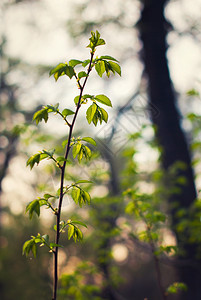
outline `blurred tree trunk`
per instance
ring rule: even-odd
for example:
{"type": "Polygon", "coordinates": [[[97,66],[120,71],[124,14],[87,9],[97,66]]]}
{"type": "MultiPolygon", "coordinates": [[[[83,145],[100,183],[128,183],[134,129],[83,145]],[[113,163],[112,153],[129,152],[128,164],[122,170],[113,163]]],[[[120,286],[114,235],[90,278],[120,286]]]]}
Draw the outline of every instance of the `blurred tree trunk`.
{"type": "MultiPolygon", "coordinates": [[[[156,137],[159,144],[162,149],[162,156],[161,161],[163,166],[166,171],[177,162],[179,161],[185,164],[185,168],[178,170],[173,179],[181,193],[173,194],[168,198],[171,205],[176,201],[179,207],[172,206],[171,212],[172,216],[172,227],[174,231],[179,220],[176,214],[178,209],[184,208],[189,209],[196,197],[196,192],[190,154],[185,136],[180,124],[180,117],[176,105],[176,98],[170,77],[166,55],[167,46],[166,41],[167,29],[169,25],[164,16],[164,7],[167,1],[165,0],[144,0],[141,18],[138,24],[141,38],[143,45],[143,51],[142,56],[145,66],[145,72],[148,78],[149,86],[149,103],[157,108],[160,113],[156,116],[150,109],[152,121],[156,128],[156,137]],[[178,176],[182,176],[186,178],[186,185],[176,184],[178,176]]],[[[191,260],[192,266],[183,266],[180,270],[180,280],[185,282],[188,286],[189,290],[187,294],[182,295],[182,300],[187,299],[200,299],[201,292],[200,287],[201,278],[200,269],[196,270],[192,265],[201,262],[195,261],[195,245],[188,244],[188,234],[186,231],[186,240],[184,241],[180,236],[180,234],[175,231],[177,238],[179,247],[186,251],[185,260],[191,260]]]]}

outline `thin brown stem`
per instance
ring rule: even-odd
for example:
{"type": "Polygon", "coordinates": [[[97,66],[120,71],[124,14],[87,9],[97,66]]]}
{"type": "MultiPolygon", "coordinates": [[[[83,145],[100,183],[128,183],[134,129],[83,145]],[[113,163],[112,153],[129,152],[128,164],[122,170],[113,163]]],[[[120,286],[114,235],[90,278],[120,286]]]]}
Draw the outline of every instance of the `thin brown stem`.
{"type": "MultiPolygon", "coordinates": [[[[92,52],[90,61],[87,73],[87,76],[84,81],[83,86],[78,79],[78,84],[80,91],[79,100],[77,106],[72,123],[73,124],[69,124],[69,130],[68,141],[64,158],[65,158],[62,168],[61,167],[60,194],[59,201],[58,210],[56,214],[56,236],[55,243],[59,245],[60,235],[60,228],[61,212],[64,193],[63,194],[64,182],[64,177],[65,173],[66,163],[69,153],[71,147],[70,145],[74,126],[79,110],[81,106],[81,100],[83,92],[84,89],[87,82],[87,80],[92,69],[92,64],[94,53],[95,52],[92,52]]],[[[58,278],[58,247],[55,247],[55,249],[53,253],[54,255],[54,267],[53,274],[54,272],[53,287],[53,296],[52,300],[56,300],[57,298],[58,278]]]]}

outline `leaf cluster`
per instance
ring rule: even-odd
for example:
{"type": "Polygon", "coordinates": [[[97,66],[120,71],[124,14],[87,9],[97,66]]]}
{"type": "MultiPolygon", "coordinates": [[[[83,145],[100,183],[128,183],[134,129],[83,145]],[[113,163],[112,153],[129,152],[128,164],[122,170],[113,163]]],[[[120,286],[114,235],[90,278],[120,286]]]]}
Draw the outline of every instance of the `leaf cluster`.
{"type": "Polygon", "coordinates": [[[69,109],[65,109],[61,112],[59,109],[59,103],[55,104],[57,105],[52,105],[42,106],[44,107],[36,112],[35,113],[33,117],[33,121],[35,121],[37,125],[44,120],[45,123],[47,123],[49,117],[49,113],[53,113],[58,114],[63,118],[68,125],[70,125],[69,124],[66,118],[67,118],[67,116],[75,114],[75,112],[69,109]]]}
{"type": "Polygon", "coordinates": [[[33,155],[27,160],[27,164],[25,165],[30,166],[31,170],[33,168],[35,164],[38,165],[42,160],[48,158],[46,159],[51,159],[55,161],[56,161],[53,156],[53,155],[55,151],[55,149],[51,150],[48,151],[44,149],[45,150],[40,151],[37,153],[33,155]]]}
{"type": "Polygon", "coordinates": [[[53,212],[56,213],[56,210],[52,205],[49,200],[50,199],[54,200],[57,199],[58,199],[58,195],[54,196],[50,194],[44,194],[44,196],[43,197],[39,197],[36,199],[32,201],[28,204],[26,208],[26,212],[29,212],[29,216],[31,220],[33,216],[33,213],[36,213],[38,216],[39,218],[40,214],[40,207],[42,206],[46,206],[48,208],[52,209],[53,212]]]}
{"type": "Polygon", "coordinates": [[[180,291],[187,291],[187,287],[186,284],[185,284],[182,282],[175,282],[169,286],[166,290],[166,294],[168,295],[169,294],[176,294],[180,291]]]}
{"type": "Polygon", "coordinates": [[[91,198],[88,192],[84,190],[79,186],[76,183],[74,186],[73,184],[73,188],[71,194],[71,195],[75,203],[79,205],[81,208],[83,205],[84,204],[88,204],[89,206],[91,202],[91,198]]]}
{"type": "Polygon", "coordinates": [[[50,252],[53,252],[54,247],[62,247],[62,245],[59,245],[54,243],[50,243],[49,240],[49,235],[43,235],[42,237],[40,233],[37,233],[39,234],[35,237],[36,236],[31,236],[31,239],[26,241],[23,246],[23,255],[24,253],[27,257],[31,251],[35,258],[36,257],[37,251],[37,244],[40,244],[40,247],[44,246],[44,245],[48,247],[50,252]]]}

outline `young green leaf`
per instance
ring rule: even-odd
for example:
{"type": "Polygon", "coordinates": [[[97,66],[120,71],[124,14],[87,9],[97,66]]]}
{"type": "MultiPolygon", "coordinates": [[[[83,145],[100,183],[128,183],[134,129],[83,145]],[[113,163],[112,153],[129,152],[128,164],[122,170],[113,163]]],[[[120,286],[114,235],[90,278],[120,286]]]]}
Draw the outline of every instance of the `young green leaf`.
{"type": "Polygon", "coordinates": [[[86,229],[87,227],[88,226],[84,223],[80,221],[71,221],[72,224],[77,224],[85,227],[86,229]]]}
{"type": "Polygon", "coordinates": [[[79,153],[81,149],[82,145],[80,142],[77,142],[74,146],[73,144],[72,155],[73,153],[73,158],[77,158],[76,157],[79,153]]]}
{"type": "Polygon", "coordinates": [[[32,239],[28,240],[23,244],[22,254],[28,256],[28,255],[32,249],[32,248],[34,244],[34,240],[32,239]]]}
{"type": "Polygon", "coordinates": [[[86,201],[89,205],[91,201],[91,198],[88,192],[84,191],[84,195],[85,203],[86,201]]]}
{"type": "Polygon", "coordinates": [[[97,105],[94,103],[87,109],[86,116],[87,120],[89,124],[91,123],[93,119],[97,109],[97,105]]]}
{"type": "Polygon", "coordinates": [[[39,217],[40,215],[40,204],[38,199],[36,199],[34,200],[28,204],[26,208],[26,212],[30,211],[29,212],[29,216],[31,220],[32,219],[34,211],[39,217]]]}
{"type": "Polygon", "coordinates": [[[68,239],[69,241],[74,234],[75,227],[73,225],[69,224],[68,225],[68,239]]]}
{"type": "Polygon", "coordinates": [[[39,123],[40,122],[43,120],[44,120],[46,124],[48,120],[48,109],[46,108],[44,108],[40,110],[35,113],[33,117],[33,121],[36,121],[37,126],[39,123]]]}
{"type": "Polygon", "coordinates": [[[105,55],[107,56],[102,56],[101,55],[100,60],[102,59],[111,60],[109,61],[114,61],[118,62],[118,60],[117,60],[111,56],[105,55]]]}
{"type": "Polygon", "coordinates": [[[102,77],[102,76],[105,71],[105,65],[104,61],[98,61],[97,63],[96,61],[95,68],[95,69],[99,76],[102,77]]]}
{"type": "Polygon", "coordinates": [[[79,162],[80,163],[83,157],[83,147],[81,147],[80,152],[79,152],[77,157],[79,162]]]}
{"type": "Polygon", "coordinates": [[[90,59],[88,59],[82,62],[82,66],[85,67],[90,63],[90,59]]]}
{"type": "Polygon", "coordinates": [[[74,67],[79,64],[82,64],[83,62],[79,60],[73,59],[69,61],[69,66],[74,67]]]}
{"type": "Polygon", "coordinates": [[[72,115],[76,113],[69,109],[65,109],[62,111],[62,115],[65,117],[69,116],[67,115],[72,115]]]}
{"type": "Polygon", "coordinates": [[[112,107],[111,101],[110,100],[107,96],[103,95],[96,95],[95,98],[95,100],[105,105],[112,107]]]}
{"type": "Polygon", "coordinates": [[[33,155],[27,160],[27,161],[26,165],[29,166],[30,166],[31,170],[36,163],[38,165],[40,161],[40,155],[42,154],[38,153],[33,155]]]}
{"type": "Polygon", "coordinates": [[[110,65],[111,72],[112,70],[114,74],[115,72],[119,74],[121,77],[121,67],[116,63],[111,61],[107,63],[110,65]]]}
{"type": "Polygon", "coordinates": [[[87,77],[88,76],[86,72],[82,71],[78,73],[78,79],[80,79],[84,77],[87,77]]]}
{"type": "Polygon", "coordinates": [[[90,159],[91,157],[91,150],[89,149],[90,148],[84,145],[82,145],[82,151],[86,159],[90,159]]]}
{"type": "Polygon", "coordinates": [[[76,182],[75,181],[75,185],[82,183],[94,183],[92,181],[86,180],[80,180],[76,182]]]}
{"type": "Polygon", "coordinates": [[[48,105],[44,107],[47,109],[48,113],[54,112],[57,113],[58,111],[59,104],[58,102],[55,106],[51,105],[48,105]]]}
{"type": "Polygon", "coordinates": [[[97,46],[104,45],[105,43],[105,41],[104,40],[100,38],[100,34],[97,30],[95,34],[92,30],[91,32],[91,38],[89,38],[90,42],[88,46],[87,47],[92,49],[93,53],[94,51],[97,46]]]}
{"type": "Polygon", "coordinates": [[[77,227],[76,226],[77,240],[82,240],[83,238],[83,234],[79,228],[77,227]]]}
{"type": "Polygon", "coordinates": [[[87,142],[95,146],[96,146],[96,142],[93,138],[89,137],[83,137],[82,140],[87,142]]]}
{"type": "Polygon", "coordinates": [[[101,113],[102,117],[102,118],[105,122],[106,124],[108,120],[108,114],[104,109],[100,107],[99,109],[101,113]]]}
{"type": "Polygon", "coordinates": [[[68,64],[67,63],[63,64],[65,63],[61,63],[56,66],[56,67],[51,70],[50,71],[49,76],[54,75],[55,80],[57,81],[60,76],[67,75],[70,79],[75,75],[74,70],[72,66],[68,66],[68,64]]]}
{"type": "Polygon", "coordinates": [[[79,200],[81,195],[80,196],[81,192],[80,194],[80,188],[74,187],[72,191],[71,195],[75,203],[78,204],[79,200]]]}

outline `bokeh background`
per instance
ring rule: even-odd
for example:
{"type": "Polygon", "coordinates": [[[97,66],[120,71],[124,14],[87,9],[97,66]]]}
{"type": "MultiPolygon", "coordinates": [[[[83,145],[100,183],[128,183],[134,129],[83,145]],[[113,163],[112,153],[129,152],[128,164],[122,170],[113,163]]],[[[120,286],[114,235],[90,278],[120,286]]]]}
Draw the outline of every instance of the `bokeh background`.
{"type": "MultiPolygon", "coordinates": [[[[66,133],[62,121],[52,117],[47,123],[37,127],[32,120],[33,113],[43,105],[60,103],[60,107],[74,109],[73,99],[77,95],[76,82],[63,77],[56,83],[49,75],[49,70],[60,62],[68,61],[73,58],[83,60],[89,58],[89,51],[86,47],[91,30],[99,30],[107,45],[99,48],[96,55],[111,55],[119,60],[122,70],[122,77],[115,76],[99,78],[95,72],[90,79],[85,93],[94,94],[106,94],[111,100],[114,108],[109,108],[109,123],[97,127],[89,126],[85,117],[86,109],[82,111],[76,125],[76,135],[91,136],[99,143],[91,161],[80,165],[75,160],[75,166],[69,166],[66,179],[78,178],[94,180],[94,185],[88,187],[92,197],[92,206],[78,209],[69,196],[64,200],[64,215],[66,219],[77,215],[88,224],[88,229],[84,231],[84,241],[80,244],[75,244],[64,236],[65,249],[60,250],[60,272],[63,276],[60,299],[199,299],[199,289],[195,286],[190,287],[186,294],[170,295],[165,298],[161,296],[150,246],[145,240],[130,235],[134,232],[139,233],[146,229],[143,220],[125,213],[128,201],[122,194],[127,188],[133,188],[141,194],[148,195],[158,210],[163,211],[167,218],[165,224],[159,225],[160,237],[155,246],[179,245],[178,234],[171,225],[175,219],[173,210],[169,210],[169,196],[161,187],[161,180],[171,164],[166,169],[162,156],[163,151],[160,144],[160,135],[155,134],[155,126],[164,112],[151,101],[150,85],[151,81],[146,59],[147,55],[142,33],[151,25],[143,21],[143,8],[151,6],[150,1],[130,0],[34,0],[28,1],[2,0],[0,4],[1,20],[1,39],[0,144],[0,293],[2,300],[21,299],[50,299],[52,272],[51,254],[41,247],[36,258],[22,256],[22,245],[32,234],[47,233],[51,236],[54,219],[48,211],[43,209],[39,220],[36,216],[30,221],[25,211],[27,204],[39,195],[48,190],[55,192],[59,187],[58,175],[51,164],[43,163],[31,171],[25,166],[29,156],[44,148],[54,148],[61,152],[61,142],[66,133]]],[[[179,112],[179,122],[187,141],[195,175],[195,182],[198,199],[201,186],[200,175],[200,155],[201,61],[201,25],[200,20],[201,0],[188,0],[155,1],[151,4],[165,9],[155,10],[155,18],[163,19],[164,32],[153,32],[153,36],[161,34],[161,46],[164,38],[167,44],[163,54],[168,63],[171,81],[170,87],[179,112]]],[[[174,281],[189,281],[188,276],[182,275],[181,266],[186,264],[200,266],[199,209],[193,216],[197,223],[180,226],[182,233],[185,237],[187,227],[193,225],[189,235],[193,256],[183,255],[181,263],[179,254],[175,259],[171,252],[161,259],[161,277],[165,288],[174,281]]],[[[183,222],[191,222],[189,210],[193,201],[187,204],[180,204],[180,216],[183,222]]],[[[197,267],[196,279],[199,283],[201,269],[197,267]]],[[[184,174],[174,172],[174,181],[184,174]]],[[[195,274],[190,268],[187,272],[192,278],[195,274]]],[[[155,40],[151,37],[150,52],[154,50],[151,46],[155,40]]],[[[157,70],[152,65],[153,73],[159,75],[157,70]]],[[[163,63],[156,59],[158,66],[163,63]]],[[[190,245],[183,240],[182,245],[190,245]]],[[[158,49],[156,44],[156,57],[158,49]]],[[[197,206],[200,210],[199,200],[197,206]]],[[[169,130],[174,132],[174,127],[169,130]]]]}

